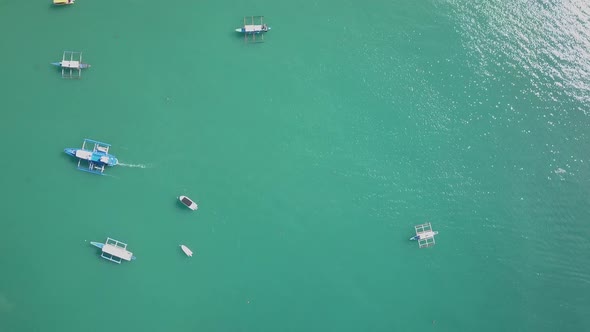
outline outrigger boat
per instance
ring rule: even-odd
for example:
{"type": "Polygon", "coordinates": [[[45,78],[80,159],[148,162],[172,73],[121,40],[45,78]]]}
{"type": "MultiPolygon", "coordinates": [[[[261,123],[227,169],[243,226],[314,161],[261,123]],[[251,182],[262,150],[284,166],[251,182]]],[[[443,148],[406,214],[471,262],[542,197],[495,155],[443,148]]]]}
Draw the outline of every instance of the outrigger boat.
{"type": "Polygon", "coordinates": [[[110,144],[96,141],[85,138],[81,149],[73,148],[67,148],[63,151],[67,154],[79,159],[78,164],[78,169],[81,170],[96,174],[103,174],[104,170],[106,166],[114,166],[118,164],[118,159],[113,155],[109,153],[110,144]],[[92,150],[86,149],[86,143],[95,144],[92,150]],[[88,167],[81,167],[81,161],[88,161],[88,167]]]}
{"type": "Polygon", "coordinates": [[[56,5],[69,5],[74,4],[74,1],[76,0],[53,0],[53,4],[56,5]]]}
{"type": "Polygon", "coordinates": [[[187,207],[192,210],[196,210],[198,209],[198,205],[196,203],[186,196],[180,196],[179,199],[180,202],[187,207]]]}
{"type": "Polygon", "coordinates": [[[270,31],[272,29],[268,25],[263,22],[263,16],[251,16],[248,23],[248,17],[244,17],[244,23],[242,27],[235,29],[236,32],[243,33],[246,42],[262,42],[264,39],[263,33],[270,31]],[[257,35],[260,35],[260,39],[258,41],[256,38],[257,35]],[[256,18],[257,22],[254,22],[256,18]]]}
{"type": "Polygon", "coordinates": [[[429,247],[435,245],[435,241],[434,236],[438,234],[438,231],[433,231],[430,223],[424,223],[426,224],[416,225],[415,228],[416,235],[410,238],[411,241],[418,241],[419,248],[429,247]]]}
{"type": "Polygon", "coordinates": [[[62,61],[50,63],[53,65],[62,68],[62,78],[80,78],[82,69],[90,68],[92,66],[82,62],[82,53],[80,52],[64,51],[62,57],[62,61]]]}
{"type": "Polygon", "coordinates": [[[120,264],[124,260],[129,261],[137,259],[133,254],[133,253],[126,250],[127,244],[113,239],[108,237],[105,243],[95,242],[89,242],[94,246],[101,249],[101,257],[110,261],[120,264]]]}
{"type": "Polygon", "coordinates": [[[189,248],[184,245],[180,245],[180,246],[182,250],[188,257],[192,257],[193,253],[189,248]]]}

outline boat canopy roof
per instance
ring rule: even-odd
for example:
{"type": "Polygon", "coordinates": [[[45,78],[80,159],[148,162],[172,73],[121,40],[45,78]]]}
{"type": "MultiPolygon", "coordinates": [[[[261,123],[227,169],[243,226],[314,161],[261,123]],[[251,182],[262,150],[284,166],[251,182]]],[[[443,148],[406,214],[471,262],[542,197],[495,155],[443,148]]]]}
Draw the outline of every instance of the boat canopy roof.
{"type": "Polygon", "coordinates": [[[109,244],[105,244],[102,249],[102,251],[113,256],[129,261],[132,259],[132,253],[123,248],[113,245],[109,244]]]}
{"type": "Polygon", "coordinates": [[[90,151],[83,150],[79,149],[80,150],[76,150],[76,157],[79,158],[87,160],[90,160],[92,156],[92,152],[90,151]]]}
{"type": "Polygon", "coordinates": [[[266,29],[266,25],[246,25],[243,27],[243,31],[246,32],[254,32],[265,31],[266,29]]]}
{"type": "Polygon", "coordinates": [[[78,61],[65,60],[61,62],[61,66],[67,68],[73,68],[75,69],[80,68],[80,62],[78,61]]]}

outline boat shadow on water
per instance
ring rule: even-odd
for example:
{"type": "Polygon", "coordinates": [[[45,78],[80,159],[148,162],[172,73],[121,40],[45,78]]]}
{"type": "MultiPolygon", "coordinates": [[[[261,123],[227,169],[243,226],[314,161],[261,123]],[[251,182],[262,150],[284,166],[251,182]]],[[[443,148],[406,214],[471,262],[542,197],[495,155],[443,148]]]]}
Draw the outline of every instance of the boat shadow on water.
{"type": "Polygon", "coordinates": [[[53,10],[51,11],[57,10],[55,11],[64,10],[68,10],[68,8],[74,7],[72,3],[72,5],[61,5],[53,4],[51,1],[49,5],[49,10],[53,10]]]}
{"type": "Polygon", "coordinates": [[[247,44],[247,42],[245,42],[245,38],[243,34],[234,31],[234,32],[231,33],[232,37],[230,38],[234,38],[236,41],[237,42],[241,42],[243,44],[247,44]]]}
{"type": "Polygon", "coordinates": [[[68,163],[70,163],[75,166],[76,169],[78,166],[78,160],[75,158],[73,158],[69,155],[62,152],[60,154],[62,158],[62,159],[67,160],[68,163]]]}
{"type": "Polygon", "coordinates": [[[62,68],[59,66],[51,65],[49,66],[53,68],[51,70],[58,74],[59,75],[61,75],[62,68]]]}
{"type": "Polygon", "coordinates": [[[232,38],[236,39],[236,41],[240,41],[242,45],[247,45],[264,44],[266,36],[262,38],[262,33],[257,33],[254,41],[252,35],[248,35],[248,37],[245,37],[244,33],[240,33],[240,32],[235,31],[231,33],[232,34],[232,38]]]}

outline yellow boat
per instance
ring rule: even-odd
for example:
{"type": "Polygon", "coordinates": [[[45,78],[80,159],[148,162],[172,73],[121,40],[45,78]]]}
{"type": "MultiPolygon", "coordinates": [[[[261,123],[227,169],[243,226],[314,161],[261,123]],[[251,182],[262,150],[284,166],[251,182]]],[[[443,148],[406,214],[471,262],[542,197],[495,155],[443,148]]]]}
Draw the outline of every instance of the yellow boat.
{"type": "Polygon", "coordinates": [[[53,4],[56,5],[69,5],[74,4],[74,1],[76,0],[53,0],[53,4]]]}

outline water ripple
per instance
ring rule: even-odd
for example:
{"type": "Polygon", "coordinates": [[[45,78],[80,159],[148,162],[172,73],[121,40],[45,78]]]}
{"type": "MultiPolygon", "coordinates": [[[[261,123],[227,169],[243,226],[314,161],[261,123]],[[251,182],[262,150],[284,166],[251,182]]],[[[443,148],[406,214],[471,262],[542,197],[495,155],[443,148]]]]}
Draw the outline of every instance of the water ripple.
{"type": "Polygon", "coordinates": [[[590,101],[590,23],[590,2],[578,0],[503,1],[499,0],[477,3],[460,0],[448,0],[453,12],[459,19],[459,32],[464,39],[466,47],[478,56],[479,62],[471,65],[484,76],[493,77],[498,68],[515,76],[530,79],[531,93],[544,100],[556,102],[562,93],[579,101],[586,102],[590,101]],[[552,92],[546,93],[548,86],[552,92]]]}

